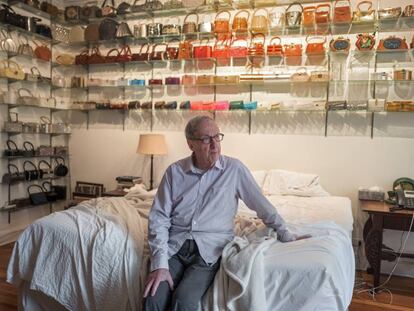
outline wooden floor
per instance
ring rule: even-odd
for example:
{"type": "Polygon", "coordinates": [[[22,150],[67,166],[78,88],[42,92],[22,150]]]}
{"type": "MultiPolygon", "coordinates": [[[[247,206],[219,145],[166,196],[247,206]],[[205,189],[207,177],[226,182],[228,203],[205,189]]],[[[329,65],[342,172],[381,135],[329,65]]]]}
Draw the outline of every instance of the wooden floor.
{"type": "MultiPolygon", "coordinates": [[[[392,291],[392,304],[390,304],[391,297],[389,293],[385,292],[380,293],[375,296],[375,302],[367,292],[357,293],[356,289],[354,295],[349,311],[414,311],[414,279],[410,278],[393,277],[386,287],[392,291]]],[[[0,311],[13,311],[17,310],[17,293],[15,289],[6,282],[6,271],[9,258],[14,244],[9,244],[4,246],[0,246],[0,311]]],[[[368,289],[372,278],[365,273],[358,273],[356,283],[359,290],[368,289]]]]}

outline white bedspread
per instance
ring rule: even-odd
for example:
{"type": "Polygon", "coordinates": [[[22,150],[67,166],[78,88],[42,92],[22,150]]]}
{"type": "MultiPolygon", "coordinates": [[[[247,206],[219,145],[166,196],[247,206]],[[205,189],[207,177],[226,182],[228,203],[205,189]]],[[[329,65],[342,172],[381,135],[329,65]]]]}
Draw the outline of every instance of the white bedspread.
{"type": "Polygon", "coordinates": [[[221,267],[215,279],[214,284],[204,302],[204,310],[222,311],[277,310],[313,311],[328,310],[346,310],[351,301],[355,269],[351,242],[346,232],[331,221],[317,224],[295,227],[291,227],[292,231],[299,233],[311,233],[313,238],[287,243],[278,242],[272,232],[266,228],[254,232],[246,237],[238,237],[226,246],[223,252],[221,267]]]}
{"type": "Polygon", "coordinates": [[[140,275],[145,268],[141,269],[141,264],[144,258],[143,253],[146,222],[142,223],[141,217],[137,210],[137,204],[145,205],[147,211],[152,200],[146,201],[138,196],[130,195],[129,199],[121,198],[101,198],[83,203],[77,207],[69,210],[52,214],[37,221],[28,227],[19,238],[15,245],[8,269],[7,279],[17,287],[24,281],[30,283],[30,289],[37,290],[55,299],[69,310],[141,310],[141,288],[142,284],[140,275]]]}

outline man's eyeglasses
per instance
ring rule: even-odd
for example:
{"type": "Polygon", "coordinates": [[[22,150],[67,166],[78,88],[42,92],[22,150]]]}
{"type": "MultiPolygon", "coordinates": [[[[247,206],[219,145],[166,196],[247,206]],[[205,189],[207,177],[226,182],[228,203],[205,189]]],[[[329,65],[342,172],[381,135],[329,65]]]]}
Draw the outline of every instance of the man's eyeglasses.
{"type": "Polygon", "coordinates": [[[191,138],[191,140],[195,140],[200,141],[204,144],[209,144],[214,140],[215,142],[219,142],[223,140],[224,136],[224,134],[220,133],[216,134],[218,135],[212,136],[206,136],[199,138],[191,138]]]}

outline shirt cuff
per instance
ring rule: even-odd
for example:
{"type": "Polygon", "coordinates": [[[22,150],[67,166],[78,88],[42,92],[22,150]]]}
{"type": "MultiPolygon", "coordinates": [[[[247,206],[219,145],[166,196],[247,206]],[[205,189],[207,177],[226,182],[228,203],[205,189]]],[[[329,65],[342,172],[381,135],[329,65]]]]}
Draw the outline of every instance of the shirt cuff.
{"type": "Polygon", "coordinates": [[[281,230],[277,231],[277,236],[279,241],[284,242],[289,242],[294,241],[298,238],[297,237],[296,235],[292,233],[287,230],[281,230]]]}
{"type": "Polygon", "coordinates": [[[153,270],[161,269],[161,268],[169,270],[168,258],[166,256],[163,256],[159,257],[155,257],[151,259],[151,263],[150,272],[155,271],[153,270]]]}

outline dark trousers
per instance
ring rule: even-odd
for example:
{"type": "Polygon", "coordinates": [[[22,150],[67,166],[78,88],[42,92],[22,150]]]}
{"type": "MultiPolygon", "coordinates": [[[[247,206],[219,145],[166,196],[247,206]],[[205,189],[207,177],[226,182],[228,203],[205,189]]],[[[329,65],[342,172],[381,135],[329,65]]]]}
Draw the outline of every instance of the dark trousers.
{"type": "Polygon", "coordinates": [[[161,282],[155,295],[149,296],[145,299],[144,306],[144,311],[164,311],[168,310],[175,311],[196,311],[203,296],[213,281],[220,264],[220,259],[213,265],[208,265],[202,258],[199,253],[198,248],[194,240],[186,240],[181,248],[169,261],[169,268],[174,284],[174,291],[171,291],[167,282],[161,282]]]}

